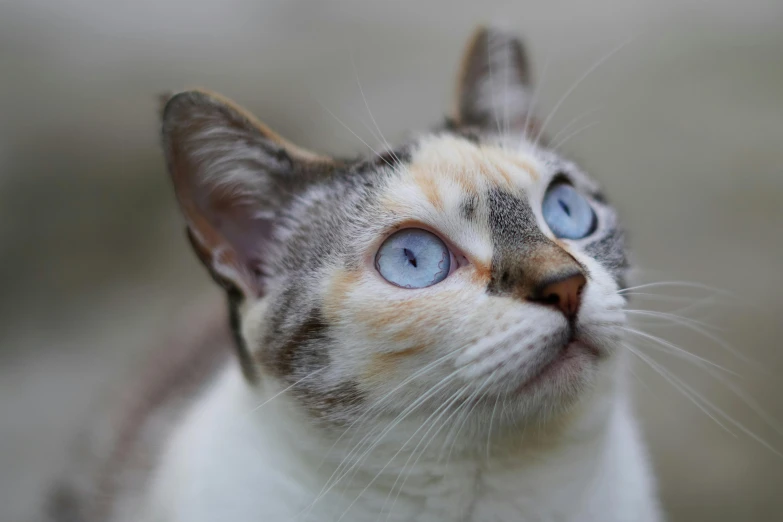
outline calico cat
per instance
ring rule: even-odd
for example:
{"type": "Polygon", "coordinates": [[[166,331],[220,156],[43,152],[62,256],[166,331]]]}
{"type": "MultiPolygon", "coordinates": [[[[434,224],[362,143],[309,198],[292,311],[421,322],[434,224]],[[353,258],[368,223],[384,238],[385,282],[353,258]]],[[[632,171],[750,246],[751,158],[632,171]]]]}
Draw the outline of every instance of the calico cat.
{"type": "Polygon", "coordinates": [[[460,71],[456,111],[444,126],[362,161],[333,159],[296,147],[225,98],[205,91],[185,91],[167,99],[162,118],[163,149],[194,252],[229,296],[236,359],[221,363],[179,412],[168,409],[153,453],[135,492],[116,482],[100,518],[137,522],[378,521],[507,521],[652,522],[662,520],[649,463],[629,406],[622,332],[625,301],[620,294],[628,268],[622,228],[593,178],[546,146],[531,112],[530,74],[520,41],[501,31],[480,28],[469,45],[460,71]]]}

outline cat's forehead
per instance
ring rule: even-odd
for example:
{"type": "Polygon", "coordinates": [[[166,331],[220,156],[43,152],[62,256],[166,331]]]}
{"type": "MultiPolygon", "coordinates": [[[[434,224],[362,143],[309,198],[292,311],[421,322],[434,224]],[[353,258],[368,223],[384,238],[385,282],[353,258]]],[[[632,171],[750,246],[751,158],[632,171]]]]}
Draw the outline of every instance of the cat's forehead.
{"type": "Polygon", "coordinates": [[[412,151],[410,159],[400,171],[394,183],[388,187],[381,199],[382,204],[391,212],[405,214],[415,209],[419,211],[423,208],[439,212],[461,211],[467,219],[477,210],[489,193],[500,191],[518,195],[525,193],[537,185],[548,170],[547,165],[534,155],[523,150],[511,150],[495,145],[477,143],[457,136],[445,135],[423,137],[412,151]]]}
{"type": "Polygon", "coordinates": [[[488,143],[481,143],[451,135],[434,135],[422,138],[411,152],[410,159],[399,171],[393,182],[388,185],[379,199],[382,208],[402,221],[408,220],[417,221],[435,228],[457,241],[470,241],[473,253],[478,254],[488,262],[493,253],[488,220],[493,204],[493,194],[502,193],[523,203],[538,189],[550,169],[549,165],[533,154],[521,149],[511,149],[488,143]]]}
{"type": "Polygon", "coordinates": [[[483,143],[466,139],[460,136],[445,134],[429,136],[422,138],[412,152],[408,170],[412,174],[411,180],[423,187],[427,192],[432,204],[436,206],[442,206],[444,202],[439,199],[440,194],[436,191],[432,191],[430,184],[456,185],[467,194],[479,196],[487,191],[500,189],[511,192],[519,192],[529,188],[541,178],[541,174],[545,167],[533,154],[525,152],[523,148],[515,149],[506,148],[490,142],[483,143]]]}

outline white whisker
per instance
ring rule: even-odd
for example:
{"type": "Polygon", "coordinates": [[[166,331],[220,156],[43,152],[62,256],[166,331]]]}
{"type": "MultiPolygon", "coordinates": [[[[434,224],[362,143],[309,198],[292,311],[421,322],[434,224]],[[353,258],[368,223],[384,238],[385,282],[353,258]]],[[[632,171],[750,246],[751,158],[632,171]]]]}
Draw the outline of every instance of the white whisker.
{"type": "Polygon", "coordinates": [[[580,122],[588,116],[596,114],[599,110],[597,107],[592,109],[584,112],[572,119],[569,123],[564,126],[556,133],[549,140],[550,143],[557,143],[560,137],[570,131],[573,126],[580,122]]]}
{"type": "Polygon", "coordinates": [[[547,53],[542,71],[540,82],[537,82],[530,100],[525,117],[523,131],[523,136],[525,140],[529,140],[528,131],[530,124],[531,126],[533,115],[537,108],[538,98],[545,82],[547,72],[549,67],[551,54],[551,48],[547,53]]]}
{"type": "Polygon", "coordinates": [[[688,305],[682,309],[676,310],[680,312],[684,309],[701,307],[707,304],[718,304],[715,300],[714,296],[709,296],[702,298],[698,298],[682,296],[671,296],[645,292],[627,292],[619,295],[626,297],[636,299],[647,300],[677,303],[688,303],[688,305]]]}
{"type": "Polygon", "coordinates": [[[330,110],[319,101],[318,100],[319,105],[329,114],[335,119],[347,130],[359,140],[363,144],[373,152],[375,156],[382,159],[390,168],[395,169],[395,166],[389,162],[375,149],[371,146],[362,138],[348,126],[330,110]]]}
{"type": "Polygon", "coordinates": [[[312,372],[275,394],[271,397],[264,401],[259,405],[252,409],[249,413],[253,413],[257,411],[265,405],[269,403],[273,400],[296,386],[306,380],[326,369],[326,367],[322,367],[312,372]]]}
{"type": "Polygon", "coordinates": [[[646,288],[669,287],[676,287],[706,290],[719,294],[734,296],[731,292],[714,287],[705,284],[687,281],[674,280],[672,281],[662,281],[642,284],[621,289],[617,293],[621,295],[633,290],[646,288]]]}
{"type": "Polygon", "coordinates": [[[558,101],[550,112],[548,116],[544,121],[534,141],[538,144],[549,123],[561,106],[583,81],[587,78],[604,63],[630,43],[635,37],[630,37],[607,53],[597,61],[584,73],[573,84],[558,101]]]}
{"type": "MultiPolygon", "coordinates": [[[[494,376],[494,374],[490,374],[469,398],[466,402],[467,407],[464,413],[452,440],[452,443],[447,458],[447,465],[450,461],[452,452],[458,440],[459,434],[469,418],[470,414],[479,402],[479,395],[483,392],[494,376]]],[[[451,434],[450,432],[444,442],[444,448],[448,442],[448,438],[451,434]]]]}
{"type": "Polygon", "coordinates": [[[626,309],[623,312],[634,315],[648,316],[658,320],[666,322],[666,321],[690,328],[693,327],[700,327],[706,329],[712,328],[717,329],[718,328],[703,321],[687,317],[685,317],[675,313],[648,310],[626,309]]]}
{"type": "Polygon", "coordinates": [[[658,337],[636,329],[627,327],[621,327],[622,330],[644,338],[658,344],[662,347],[670,348],[672,353],[693,361],[703,363],[733,375],[738,375],[737,373],[709,360],[694,354],[672,343],[658,337]]]}
{"type": "MultiPolygon", "coordinates": [[[[654,369],[677,389],[687,397],[708,416],[726,431],[736,437],[736,434],[710,412],[707,408],[709,408],[727,422],[781,458],[783,454],[763,439],[747,428],[692,388],[683,382],[667,370],[647,356],[631,346],[626,346],[630,351],[654,369]]],[[[775,428],[775,423],[771,425],[775,428]]]]}
{"type": "Polygon", "coordinates": [[[491,443],[492,427],[499,400],[500,400],[500,395],[498,394],[492,411],[488,428],[487,440],[486,455],[488,462],[490,458],[490,449],[491,443]]]}
{"type": "MultiPolygon", "coordinates": [[[[365,451],[361,455],[357,457],[355,463],[348,468],[348,470],[338,477],[330,484],[331,478],[327,480],[326,484],[320,493],[318,494],[309,507],[310,509],[353,470],[357,469],[358,465],[366,458],[373,449],[379,445],[383,438],[411,413],[429,399],[461,371],[461,369],[457,369],[445,377],[439,382],[431,387],[427,392],[415,400],[407,407],[385,428],[381,434],[377,436],[375,442],[365,451]]],[[[353,451],[342,461],[348,461],[353,451]]],[[[334,477],[336,472],[331,476],[334,477]]],[[[361,446],[361,442],[357,446],[361,446]]]]}
{"type": "MultiPolygon", "coordinates": [[[[362,424],[369,419],[367,415],[377,408],[376,418],[383,413],[379,406],[385,403],[393,394],[418,377],[424,374],[449,358],[453,352],[444,355],[416,371],[380,399],[347,427],[332,445],[317,468],[320,469],[326,461],[329,455],[334,449],[342,438],[362,419],[362,424]]],[[[376,430],[372,429],[366,434],[342,460],[328,479],[311,506],[325,494],[330,482],[344,470],[343,467],[349,465],[351,458],[358,453],[367,439],[375,435],[376,430]]],[[[353,437],[348,443],[352,443],[353,437]]]]}
{"type": "MultiPolygon", "coordinates": [[[[625,312],[632,315],[647,316],[661,319],[665,319],[682,326],[707,338],[755,370],[755,371],[766,372],[766,370],[750,357],[748,357],[712,332],[710,329],[720,331],[721,329],[701,321],[672,313],[646,310],[640,310],[626,309],[625,312]]],[[[694,304],[675,310],[675,312],[685,311],[698,305],[694,304]]]]}
{"type": "Polygon", "coordinates": [[[565,136],[559,141],[555,142],[554,141],[550,147],[553,150],[559,150],[571,139],[581,133],[600,124],[600,121],[594,121],[579,127],[565,136]]]}
{"type": "Polygon", "coordinates": [[[362,86],[360,82],[358,73],[353,56],[351,56],[351,60],[354,71],[356,82],[363,100],[367,112],[370,117],[373,124],[377,130],[382,142],[383,142],[389,152],[398,164],[400,160],[383,134],[378,124],[371,111],[362,86]]]}
{"type": "MultiPolygon", "coordinates": [[[[442,407],[447,406],[448,403],[444,403],[433,412],[422,424],[419,428],[417,428],[411,436],[389,460],[375,475],[350,504],[336,522],[340,522],[358,500],[380,476],[385,470],[404,449],[405,447],[413,438],[442,407]]],[[[439,387],[449,382],[461,369],[460,368],[442,380],[437,386],[439,387]]],[[[405,417],[402,417],[388,428],[378,439],[379,443],[385,434],[398,424],[405,417]]]]}
{"type": "Polygon", "coordinates": [[[679,391],[688,398],[709,417],[728,433],[736,437],[736,434],[726,426],[703,406],[703,405],[694,398],[694,396],[702,400],[702,396],[683,383],[670,372],[637,349],[627,344],[629,351],[635,355],[641,360],[647,364],[675,387],[679,391]]]}
{"type": "MultiPolygon", "coordinates": [[[[456,391],[448,401],[444,401],[443,410],[437,418],[433,420],[432,426],[424,433],[406,461],[402,469],[390,490],[390,492],[380,511],[381,515],[384,510],[386,505],[398,482],[404,473],[418,449],[429,433],[440,419],[448,410],[454,402],[459,399],[460,395],[470,388],[471,384],[469,383],[456,391]]],[[[454,414],[453,411],[437,431],[431,436],[429,442],[424,446],[416,459],[410,467],[410,471],[400,485],[400,486],[387,516],[387,521],[397,500],[410,474],[429,445],[448,421],[454,414]]]]}

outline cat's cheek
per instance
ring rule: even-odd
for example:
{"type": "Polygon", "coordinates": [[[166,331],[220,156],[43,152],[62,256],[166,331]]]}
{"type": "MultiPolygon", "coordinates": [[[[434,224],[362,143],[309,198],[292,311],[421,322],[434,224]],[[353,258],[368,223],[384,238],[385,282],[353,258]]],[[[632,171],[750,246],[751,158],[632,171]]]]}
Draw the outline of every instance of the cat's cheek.
{"type": "Polygon", "coordinates": [[[350,297],[359,290],[363,274],[362,270],[355,270],[339,269],[326,278],[323,290],[323,312],[330,323],[339,324],[344,320],[345,310],[350,297]]]}
{"type": "Polygon", "coordinates": [[[387,385],[390,381],[399,381],[404,372],[411,374],[411,370],[423,366],[426,359],[425,354],[432,349],[432,345],[426,344],[416,344],[402,350],[390,352],[383,352],[379,351],[370,355],[363,367],[358,379],[368,388],[373,389],[387,385]]]}
{"type": "Polygon", "coordinates": [[[259,353],[263,348],[263,340],[266,336],[266,322],[263,320],[268,314],[270,300],[266,299],[262,299],[245,305],[241,313],[243,319],[241,322],[241,332],[251,352],[255,354],[256,358],[259,358],[259,353]]]}

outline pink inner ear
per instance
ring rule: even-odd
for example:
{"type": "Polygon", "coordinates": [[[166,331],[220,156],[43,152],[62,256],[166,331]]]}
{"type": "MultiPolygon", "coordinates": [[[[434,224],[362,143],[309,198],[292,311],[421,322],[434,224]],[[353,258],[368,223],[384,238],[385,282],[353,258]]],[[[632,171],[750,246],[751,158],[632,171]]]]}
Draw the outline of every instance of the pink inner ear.
{"type": "MultiPolygon", "coordinates": [[[[225,173],[205,171],[212,162],[202,156],[196,160],[191,154],[185,154],[175,141],[169,151],[173,178],[177,196],[199,250],[199,255],[217,275],[235,285],[246,295],[262,295],[263,289],[261,261],[266,242],[270,239],[274,212],[263,211],[263,202],[249,195],[257,192],[259,187],[239,187],[219,186],[225,173]]],[[[260,186],[263,180],[264,173],[259,169],[257,180],[246,178],[242,179],[249,184],[256,180],[260,186]]],[[[235,147],[249,147],[247,143],[239,141],[235,147]]],[[[187,130],[192,132],[196,126],[191,125],[187,130]]],[[[223,165],[230,171],[231,163],[223,165]]]]}
{"type": "Polygon", "coordinates": [[[190,91],[175,95],[167,102],[163,118],[163,144],[178,200],[187,220],[200,257],[216,273],[238,287],[247,295],[260,295],[263,291],[264,263],[278,209],[290,199],[291,187],[283,185],[298,172],[313,170],[331,162],[296,148],[258,122],[249,114],[220,96],[200,91],[190,91]]]}
{"type": "Polygon", "coordinates": [[[260,216],[247,204],[239,203],[227,210],[222,214],[215,212],[215,227],[236,253],[236,258],[235,262],[239,263],[242,270],[255,280],[261,276],[263,270],[261,265],[265,248],[271,237],[274,215],[260,216]]]}
{"type": "Polygon", "coordinates": [[[194,187],[187,214],[196,238],[208,252],[209,261],[214,271],[237,286],[247,295],[260,296],[263,292],[263,272],[262,261],[265,248],[270,239],[275,214],[271,211],[262,211],[263,203],[239,192],[217,188],[206,183],[201,183],[194,187]]]}

